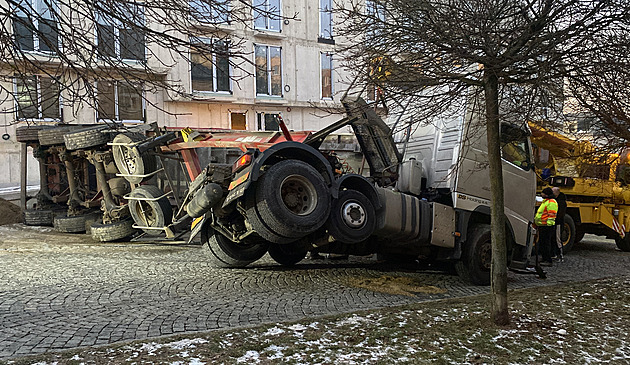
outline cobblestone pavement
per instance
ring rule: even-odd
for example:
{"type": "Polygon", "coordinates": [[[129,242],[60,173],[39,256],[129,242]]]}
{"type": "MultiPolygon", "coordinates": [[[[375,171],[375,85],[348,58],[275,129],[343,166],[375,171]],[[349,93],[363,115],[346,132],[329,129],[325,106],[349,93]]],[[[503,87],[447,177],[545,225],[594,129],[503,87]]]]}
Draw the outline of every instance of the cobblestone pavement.
{"type": "MultiPolygon", "coordinates": [[[[0,227],[0,359],[71,348],[195,331],[200,331],[280,321],[451,297],[487,293],[489,288],[468,285],[450,272],[412,269],[392,269],[365,258],[358,258],[345,261],[304,261],[291,269],[285,269],[267,259],[246,269],[215,269],[209,265],[200,246],[139,243],[95,244],[87,235],[67,235],[54,232],[50,229],[14,225],[0,227]],[[380,293],[350,286],[347,281],[352,277],[378,277],[383,275],[410,276],[448,291],[443,295],[419,294],[415,297],[380,293]]],[[[548,269],[548,280],[541,280],[533,275],[508,274],[510,289],[588,280],[630,274],[630,254],[618,251],[613,241],[588,235],[568,256],[565,262],[548,269]]]]}

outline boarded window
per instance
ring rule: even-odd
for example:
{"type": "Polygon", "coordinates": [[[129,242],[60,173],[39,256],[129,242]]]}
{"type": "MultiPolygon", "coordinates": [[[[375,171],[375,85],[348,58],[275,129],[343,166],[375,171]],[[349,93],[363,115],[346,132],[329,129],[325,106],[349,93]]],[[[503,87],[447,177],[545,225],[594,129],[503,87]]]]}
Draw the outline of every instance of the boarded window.
{"type": "Polygon", "coordinates": [[[321,72],[322,90],[321,92],[322,98],[332,98],[333,94],[332,81],[332,54],[322,53],[321,56],[321,72]]]}

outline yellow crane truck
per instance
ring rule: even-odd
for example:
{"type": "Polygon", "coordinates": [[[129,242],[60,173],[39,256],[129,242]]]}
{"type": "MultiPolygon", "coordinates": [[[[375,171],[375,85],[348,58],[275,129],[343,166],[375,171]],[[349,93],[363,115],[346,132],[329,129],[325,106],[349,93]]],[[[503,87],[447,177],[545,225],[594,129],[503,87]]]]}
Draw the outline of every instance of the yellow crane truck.
{"type": "Polygon", "coordinates": [[[562,235],[562,239],[565,253],[577,243],[581,241],[586,233],[604,236],[615,240],[618,248],[623,251],[630,252],[630,185],[629,149],[625,149],[619,153],[602,153],[590,143],[586,141],[579,141],[530,123],[537,175],[537,193],[547,186],[558,187],[567,196],[567,208],[562,235]]]}

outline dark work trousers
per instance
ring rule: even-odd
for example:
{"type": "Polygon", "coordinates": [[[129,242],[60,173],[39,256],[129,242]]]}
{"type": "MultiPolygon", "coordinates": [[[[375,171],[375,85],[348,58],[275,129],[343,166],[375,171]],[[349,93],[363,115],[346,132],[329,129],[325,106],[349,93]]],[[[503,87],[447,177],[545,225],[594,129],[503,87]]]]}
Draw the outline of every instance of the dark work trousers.
{"type": "Polygon", "coordinates": [[[538,226],[539,234],[538,244],[536,246],[538,254],[539,252],[542,256],[542,261],[545,262],[546,261],[550,263],[553,251],[552,241],[554,246],[556,245],[555,234],[556,230],[556,226],[538,226]]]}

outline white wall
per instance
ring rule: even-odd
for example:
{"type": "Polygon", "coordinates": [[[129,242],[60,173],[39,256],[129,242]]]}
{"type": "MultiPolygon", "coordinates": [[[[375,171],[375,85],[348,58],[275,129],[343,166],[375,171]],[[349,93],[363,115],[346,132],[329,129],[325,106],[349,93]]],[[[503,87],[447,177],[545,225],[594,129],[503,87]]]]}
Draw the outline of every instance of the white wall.
{"type": "MultiPolygon", "coordinates": [[[[256,130],[256,112],[276,113],[280,111],[289,128],[293,130],[317,130],[341,118],[341,115],[331,115],[316,108],[333,105],[340,108],[339,99],[344,85],[340,82],[349,72],[339,68],[333,72],[334,103],[320,100],[321,87],[320,52],[334,52],[336,46],[318,42],[319,30],[319,0],[283,0],[282,11],[285,15],[297,14],[298,20],[289,20],[287,24],[282,24],[282,32],[278,33],[253,30],[253,25],[246,27],[236,22],[226,28],[227,32],[246,39],[243,50],[254,63],[253,47],[255,43],[282,47],[283,90],[288,89],[281,98],[255,97],[254,65],[246,65],[244,72],[236,70],[233,75],[242,80],[233,82],[232,95],[210,95],[204,100],[192,100],[179,96],[169,95],[165,92],[147,93],[146,117],[148,122],[158,122],[159,126],[203,128],[230,128],[230,112],[246,113],[248,130],[256,130]]],[[[0,169],[8,172],[0,175],[0,187],[19,185],[19,144],[15,140],[15,127],[26,124],[16,124],[14,114],[0,112],[0,135],[6,131],[12,138],[8,141],[0,141],[0,155],[7,158],[0,158],[0,169]]],[[[165,71],[168,78],[187,92],[191,92],[189,64],[175,52],[153,45],[153,51],[169,64],[175,64],[165,71]]],[[[64,99],[63,118],[66,123],[95,123],[95,110],[86,102],[72,100],[65,94],[64,99]]],[[[12,110],[15,104],[11,97],[0,94],[0,111],[12,110]]],[[[31,157],[29,164],[29,183],[38,184],[36,161],[31,157]]],[[[4,87],[13,90],[12,83],[0,80],[4,87]]],[[[156,67],[162,63],[149,60],[156,67]]],[[[333,63],[339,67],[338,58],[333,63]]],[[[156,28],[163,26],[153,23],[156,28]]],[[[238,2],[234,1],[233,5],[238,6],[238,2]]]]}

